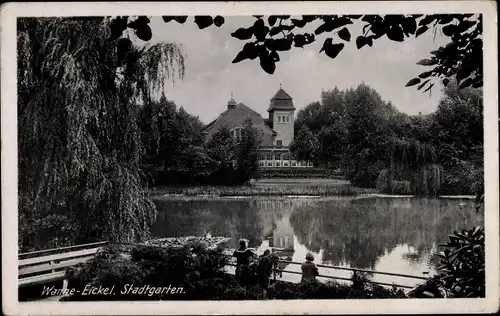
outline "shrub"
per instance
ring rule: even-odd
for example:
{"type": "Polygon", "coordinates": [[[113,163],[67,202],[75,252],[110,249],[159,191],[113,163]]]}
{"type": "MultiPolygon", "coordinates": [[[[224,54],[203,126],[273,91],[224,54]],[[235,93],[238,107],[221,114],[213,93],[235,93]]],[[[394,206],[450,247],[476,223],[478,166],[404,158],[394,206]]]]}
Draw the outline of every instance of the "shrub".
{"type": "Polygon", "coordinates": [[[315,280],[311,280],[298,284],[282,282],[278,282],[272,285],[269,290],[269,299],[342,299],[355,298],[359,299],[364,298],[407,298],[402,290],[388,289],[378,285],[369,285],[364,282],[367,279],[363,276],[357,275],[353,275],[354,282],[350,284],[342,284],[332,281],[324,283],[315,280]]]}
{"type": "Polygon", "coordinates": [[[423,298],[457,297],[458,298],[474,298],[485,297],[485,269],[484,236],[484,228],[479,226],[471,229],[460,232],[455,231],[452,235],[449,235],[449,242],[440,246],[447,249],[437,254],[441,259],[441,265],[438,269],[439,274],[413,290],[409,295],[410,297],[423,298]]]}
{"type": "Polygon", "coordinates": [[[117,295],[100,297],[96,296],[76,296],[69,299],[76,300],[104,300],[108,299],[119,300],[160,299],[192,299],[198,297],[197,290],[203,290],[203,286],[211,285],[224,284],[225,275],[222,269],[225,265],[227,258],[218,250],[209,250],[198,248],[194,254],[189,246],[179,248],[135,247],[130,251],[130,255],[123,254],[114,247],[108,247],[99,252],[96,257],[81,267],[70,272],[72,276],[70,283],[81,291],[88,283],[95,286],[114,287],[117,295]],[[127,283],[139,287],[147,285],[151,287],[182,287],[184,291],[183,295],[172,295],[168,293],[154,293],[154,295],[121,294],[120,292],[127,283]],[[207,283],[203,280],[212,280],[207,283]]]}
{"type": "Polygon", "coordinates": [[[449,239],[448,243],[441,246],[447,249],[437,254],[441,259],[442,264],[438,269],[445,288],[447,289],[449,296],[462,298],[469,297],[485,297],[485,266],[484,227],[477,226],[471,229],[460,232],[455,231],[453,235],[449,235],[449,239]]]}

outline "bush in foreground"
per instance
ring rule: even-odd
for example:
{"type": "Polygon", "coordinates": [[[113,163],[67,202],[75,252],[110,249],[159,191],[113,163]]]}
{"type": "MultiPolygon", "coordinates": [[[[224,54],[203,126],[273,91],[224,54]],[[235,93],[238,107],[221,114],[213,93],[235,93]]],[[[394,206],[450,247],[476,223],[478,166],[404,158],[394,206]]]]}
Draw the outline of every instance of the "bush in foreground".
{"type": "Polygon", "coordinates": [[[409,297],[422,298],[440,298],[445,297],[454,298],[476,298],[485,297],[485,267],[484,228],[480,226],[467,230],[465,229],[460,232],[456,231],[450,235],[448,243],[440,245],[446,249],[436,255],[441,258],[441,266],[438,268],[439,274],[409,293],[409,297]]]}

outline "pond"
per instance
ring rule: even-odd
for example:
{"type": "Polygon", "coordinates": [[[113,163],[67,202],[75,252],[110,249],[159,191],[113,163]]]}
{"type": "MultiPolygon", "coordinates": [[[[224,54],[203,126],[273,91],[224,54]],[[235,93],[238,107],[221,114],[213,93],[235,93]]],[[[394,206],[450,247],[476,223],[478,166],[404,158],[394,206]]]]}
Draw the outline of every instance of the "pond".
{"type": "MultiPolygon", "coordinates": [[[[249,239],[249,247],[262,249],[271,246],[285,249],[284,253],[294,261],[303,262],[307,251],[314,254],[316,263],[341,267],[350,267],[427,277],[434,274],[439,263],[433,255],[438,249],[438,244],[446,242],[449,235],[455,230],[483,224],[483,212],[476,213],[472,200],[462,199],[430,199],[407,197],[367,197],[289,198],[256,197],[242,198],[204,198],[156,197],[155,202],[158,209],[157,219],[152,228],[153,237],[207,236],[205,235],[233,237],[228,246],[235,247],[239,238],[249,239]]],[[[423,281],[414,279],[398,278],[376,274],[371,277],[375,281],[413,286],[423,281]]],[[[320,274],[350,278],[351,271],[320,268],[320,274]]],[[[300,271],[300,265],[288,265],[287,270],[300,271]]],[[[287,280],[300,281],[300,275],[288,275],[287,280]]]]}

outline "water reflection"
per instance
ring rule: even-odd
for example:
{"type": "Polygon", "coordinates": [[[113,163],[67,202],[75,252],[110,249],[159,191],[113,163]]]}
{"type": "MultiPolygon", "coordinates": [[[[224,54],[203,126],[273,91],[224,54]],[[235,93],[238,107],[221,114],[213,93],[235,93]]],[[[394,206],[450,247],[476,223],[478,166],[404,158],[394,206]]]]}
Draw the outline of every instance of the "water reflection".
{"type": "Polygon", "coordinates": [[[203,236],[209,233],[213,236],[224,236],[233,237],[230,246],[235,247],[239,238],[248,238],[251,247],[259,247],[264,241],[271,246],[282,248],[294,261],[303,261],[306,252],[310,251],[316,254],[316,262],[337,265],[413,274],[432,273],[437,263],[432,255],[437,249],[437,244],[446,242],[448,234],[455,230],[483,223],[483,213],[476,214],[472,201],[451,199],[389,198],[337,198],[319,199],[275,198],[225,199],[182,199],[159,198],[156,202],[159,210],[156,223],[152,226],[152,234],[157,237],[184,236],[190,235],[203,236]],[[461,208],[457,205],[461,202],[466,204],[461,208]]]}

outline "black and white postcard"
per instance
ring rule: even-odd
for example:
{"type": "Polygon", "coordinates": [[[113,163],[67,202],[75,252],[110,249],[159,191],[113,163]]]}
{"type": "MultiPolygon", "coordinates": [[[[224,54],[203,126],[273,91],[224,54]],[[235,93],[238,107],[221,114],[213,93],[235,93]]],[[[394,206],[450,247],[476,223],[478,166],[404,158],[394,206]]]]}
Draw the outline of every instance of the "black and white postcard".
{"type": "Polygon", "coordinates": [[[452,313],[497,312],[500,304],[497,31],[496,3],[488,1],[335,1],[317,2],[9,3],[1,6],[2,230],[2,309],[6,315],[203,314],[263,314],[452,313]]]}

